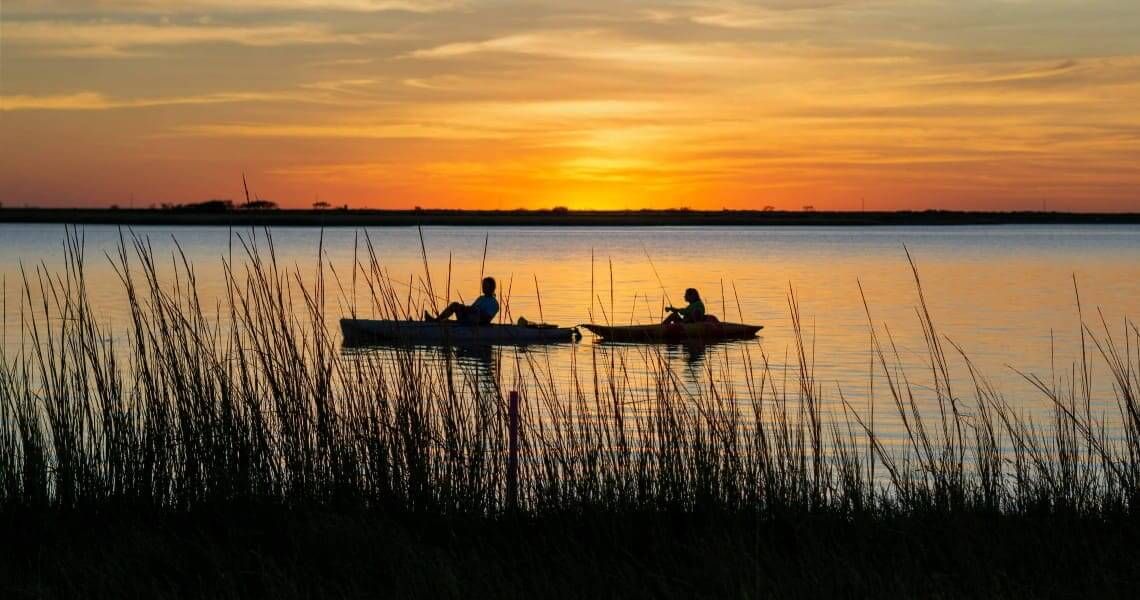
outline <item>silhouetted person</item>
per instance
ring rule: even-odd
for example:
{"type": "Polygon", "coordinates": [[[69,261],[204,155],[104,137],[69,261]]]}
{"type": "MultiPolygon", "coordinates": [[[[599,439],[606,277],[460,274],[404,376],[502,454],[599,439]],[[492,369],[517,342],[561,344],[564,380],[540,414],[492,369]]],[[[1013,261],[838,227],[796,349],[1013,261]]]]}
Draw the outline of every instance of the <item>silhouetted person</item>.
{"type": "Polygon", "coordinates": [[[428,311],[424,310],[424,321],[443,321],[455,316],[457,322],[469,325],[487,325],[491,323],[499,310],[499,305],[494,295],[496,283],[492,277],[487,277],[482,280],[482,287],[483,295],[479,296],[470,306],[455,302],[451,303],[437,317],[432,317],[428,311]]]}
{"type": "Polygon", "coordinates": [[[671,313],[663,320],[663,324],[680,323],[693,323],[705,321],[705,308],[697,290],[693,288],[688,288],[685,292],[684,298],[688,305],[683,308],[678,308],[670,306],[665,309],[671,313]]]}

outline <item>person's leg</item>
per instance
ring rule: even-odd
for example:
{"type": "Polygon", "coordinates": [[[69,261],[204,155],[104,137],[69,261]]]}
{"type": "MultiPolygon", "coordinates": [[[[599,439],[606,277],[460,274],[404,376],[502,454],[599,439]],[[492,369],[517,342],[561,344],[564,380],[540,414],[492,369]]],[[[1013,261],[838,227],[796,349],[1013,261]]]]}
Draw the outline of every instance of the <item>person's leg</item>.
{"type": "Polygon", "coordinates": [[[465,325],[477,326],[481,324],[481,316],[479,311],[473,307],[466,306],[460,311],[456,313],[456,321],[465,325]]]}
{"type": "Polygon", "coordinates": [[[671,312],[662,322],[662,324],[667,324],[678,323],[682,321],[682,318],[679,313],[671,312]]]}
{"type": "Polygon", "coordinates": [[[457,302],[451,302],[434,320],[440,321],[445,320],[456,314],[461,314],[467,307],[457,302]]]}

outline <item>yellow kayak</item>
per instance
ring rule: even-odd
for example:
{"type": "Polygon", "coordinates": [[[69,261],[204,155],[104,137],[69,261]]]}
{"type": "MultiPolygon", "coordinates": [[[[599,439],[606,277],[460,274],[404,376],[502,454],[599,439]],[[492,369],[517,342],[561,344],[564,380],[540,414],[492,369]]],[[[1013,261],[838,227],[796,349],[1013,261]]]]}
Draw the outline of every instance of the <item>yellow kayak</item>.
{"type": "Polygon", "coordinates": [[[628,342],[669,342],[710,341],[753,338],[764,326],[713,321],[709,322],[622,326],[609,326],[594,324],[581,325],[596,335],[606,340],[628,342]]]}

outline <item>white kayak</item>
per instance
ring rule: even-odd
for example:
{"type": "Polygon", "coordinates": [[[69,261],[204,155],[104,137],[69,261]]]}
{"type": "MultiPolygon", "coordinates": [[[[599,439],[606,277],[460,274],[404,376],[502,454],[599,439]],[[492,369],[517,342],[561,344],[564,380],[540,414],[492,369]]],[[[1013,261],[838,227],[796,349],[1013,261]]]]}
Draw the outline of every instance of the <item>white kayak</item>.
{"type": "Polygon", "coordinates": [[[345,345],[359,345],[373,343],[420,345],[519,345],[569,342],[580,336],[575,328],[563,327],[545,324],[532,324],[520,325],[498,324],[477,326],[462,324],[452,321],[435,322],[417,321],[350,319],[339,320],[345,345]]]}

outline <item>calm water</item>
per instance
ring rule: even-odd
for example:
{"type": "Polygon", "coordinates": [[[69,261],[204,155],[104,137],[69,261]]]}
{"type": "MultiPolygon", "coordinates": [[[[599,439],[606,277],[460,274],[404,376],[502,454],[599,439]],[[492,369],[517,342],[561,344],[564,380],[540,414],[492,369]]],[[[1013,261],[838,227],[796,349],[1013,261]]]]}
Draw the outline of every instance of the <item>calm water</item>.
{"type": "MultiPolygon", "coordinates": [[[[888,324],[915,383],[923,384],[925,348],[915,312],[918,296],[904,248],[908,249],[918,265],[931,314],[942,333],[963,347],[1009,399],[1032,411],[1048,407],[1009,367],[1050,377],[1051,360],[1066,368],[1080,353],[1074,276],[1090,323],[1098,307],[1117,332],[1126,318],[1140,316],[1140,226],[1005,226],[937,228],[489,228],[435,227],[423,229],[435,294],[444,296],[451,254],[451,297],[472,300],[477,294],[485,235],[489,237],[485,271],[499,280],[505,319],[525,318],[563,324],[591,322],[649,323],[659,319],[663,302],[680,303],[684,287],[698,287],[710,311],[725,320],[764,324],[760,340],[701,348],[665,347],[660,349],[688,386],[706,385],[709,367],[720,384],[743,386],[736,368],[745,346],[756,360],[761,348],[778,366],[794,354],[788,295],[794,289],[814,350],[816,374],[828,398],[837,399],[840,386],[849,397],[865,395],[870,365],[868,322],[859,290],[860,281],[876,325],[888,324]]],[[[56,225],[0,225],[0,275],[5,281],[5,348],[9,352],[21,342],[18,325],[20,268],[58,270],[63,264],[64,227],[56,225]]],[[[133,231],[150,239],[158,255],[170,263],[175,238],[194,264],[204,305],[223,290],[222,263],[237,232],[208,227],[144,227],[133,231]]],[[[119,239],[117,227],[84,227],[90,293],[106,322],[122,332],[126,327],[123,290],[103,253],[114,252],[119,239]]],[[[427,304],[419,235],[415,229],[379,228],[366,230],[390,276],[420,303],[427,304]]],[[[355,238],[365,230],[325,230],[322,237],[327,260],[343,278],[343,293],[332,283],[326,318],[332,323],[355,306],[368,317],[367,289],[350,285],[355,238]]],[[[283,228],[272,231],[279,263],[297,267],[308,278],[315,272],[322,231],[310,228],[283,228]]],[[[586,362],[600,348],[588,332],[580,344],[524,350],[561,382],[569,381],[571,358],[586,362]]],[[[463,365],[476,371],[495,368],[482,357],[463,355],[463,365]]],[[[639,348],[623,348],[633,371],[646,352],[639,348]]],[[[239,233],[264,241],[264,231],[239,233]]],[[[967,375],[959,360],[955,377],[967,375]]],[[[512,359],[516,350],[507,349],[501,357],[512,359]]]]}

